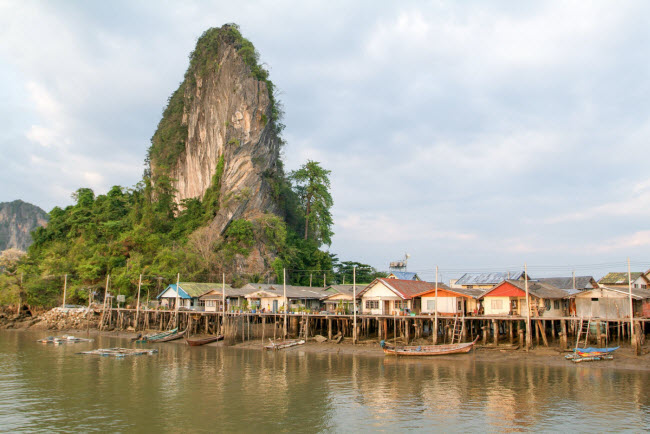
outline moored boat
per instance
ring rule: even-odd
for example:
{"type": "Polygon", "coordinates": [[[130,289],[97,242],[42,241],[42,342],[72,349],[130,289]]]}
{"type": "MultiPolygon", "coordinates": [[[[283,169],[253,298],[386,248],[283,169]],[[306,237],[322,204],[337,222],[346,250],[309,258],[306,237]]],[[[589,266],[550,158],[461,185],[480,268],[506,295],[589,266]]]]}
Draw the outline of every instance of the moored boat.
{"type": "Polygon", "coordinates": [[[385,354],[399,356],[434,356],[452,354],[456,354],[469,353],[480,337],[477,336],[473,342],[456,344],[421,346],[407,346],[397,347],[387,344],[382,340],[380,344],[385,354]]]}
{"type": "Polygon", "coordinates": [[[142,336],[134,342],[139,343],[144,343],[153,341],[166,337],[170,336],[176,333],[179,330],[176,328],[173,329],[168,331],[156,333],[144,336],[142,336]]]}
{"type": "Polygon", "coordinates": [[[612,353],[621,347],[605,348],[590,348],[574,348],[573,353],[565,356],[566,359],[570,360],[575,363],[590,361],[613,360],[613,356],[612,353]]]}
{"type": "Polygon", "coordinates": [[[86,342],[92,342],[94,339],[79,338],[74,336],[67,335],[62,336],[58,337],[49,336],[49,337],[37,340],[37,342],[42,343],[51,343],[56,345],[61,344],[71,343],[86,342]]]}
{"type": "Polygon", "coordinates": [[[174,333],[160,338],[150,339],[147,341],[150,342],[158,343],[163,342],[167,342],[179,339],[184,336],[187,331],[188,330],[182,330],[184,331],[174,333]]]}
{"type": "Polygon", "coordinates": [[[223,334],[218,336],[212,336],[204,338],[200,338],[192,339],[186,338],[185,340],[188,345],[193,346],[199,346],[207,344],[213,342],[218,341],[223,339],[224,338],[223,334]]]}
{"type": "Polygon", "coordinates": [[[117,348],[109,348],[105,349],[99,349],[78,353],[81,354],[85,354],[105,356],[105,357],[110,356],[120,358],[127,356],[142,355],[153,355],[159,351],[156,349],[139,349],[117,348]]]}
{"type": "Polygon", "coordinates": [[[263,347],[268,350],[279,350],[291,347],[293,346],[305,344],[305,340],[300,339],[284,340],[275,342],[270,339],[269,338],[270,344],[263,347]]]}

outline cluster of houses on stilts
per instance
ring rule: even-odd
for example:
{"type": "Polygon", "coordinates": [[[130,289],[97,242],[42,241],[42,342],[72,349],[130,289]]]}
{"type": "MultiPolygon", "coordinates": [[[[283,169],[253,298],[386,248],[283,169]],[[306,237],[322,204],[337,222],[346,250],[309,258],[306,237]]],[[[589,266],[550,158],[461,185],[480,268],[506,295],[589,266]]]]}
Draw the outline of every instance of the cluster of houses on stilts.
{"type": "Polygon", "coordinates": [[[631,273],[631,282],[628,281],[628,273],[609,273],[598,281],[589,276],[534,278],[523,273],[514,274],[497,272],[487,273],[468,273],[448,284],[422,281],[416,273],[393,272],[385,278],[378,278],[366,285],[332,285],[325,287],[311,287],[277,284],[249,283],[237,289],[222,283],[202,283],[184,282],[170,285],[157,296],[159,307],[174,310],[178,299],[179,309],[195,311],[219,312],[228,312],[282,313],[287,309],[291,313],[352,314],[355,305],[357,314],[386,316],[407,315],[474,316],[525,316],[527,307],[526,290],[530,298],[530,314],[535,317],[616,318],[630,318],[630,291],[634,317],[650,318],[650,271],[631,273]]]}

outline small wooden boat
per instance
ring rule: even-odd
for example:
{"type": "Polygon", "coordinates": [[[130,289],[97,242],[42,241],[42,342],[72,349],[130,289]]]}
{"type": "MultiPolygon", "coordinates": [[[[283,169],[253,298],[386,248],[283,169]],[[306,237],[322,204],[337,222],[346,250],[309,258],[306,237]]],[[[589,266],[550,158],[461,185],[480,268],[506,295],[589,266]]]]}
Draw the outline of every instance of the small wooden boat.
{"type": "Polygon", "coordinates": [[[49,336],[49,337],[37,340],[37,342],[42,343],[51,343],[56,345],[63,344],[71,343],[86,342],[92,342],[94,339],[79,338],[74,336],[66,335],[58,337],[49,336]]]}
{"type": "Polygon", "coordinates": [[[294,346],[305,344],[305,340],[299,339],[287,340],[279,341],[275,342],[270,339],[269,338],[270,344],[263,347],[268,350],[279,350],[287,348],[294,346]]]}
{"type": "Polygon", "coordinates": [[[610,353],[612,353],[621,347],[605,348],[593,348],[575,348],[572,354],[565,355],[565,358],[575,363],[591,361],[609,360],[613,360],[614,356],[610,353]]]}
{"type": "Polygon", "coordinates": [[[183,330],[183,331],[171,334],[160,338],[154,339],[149,339],[149,342],[159,343],[162,342],[167,342],[179,339],[184,336],[187,331],[188,330],[183,330]]]}
{"type": "Polygon", "coordinates": [[[98,355],[106,357],[110,356],[120,358],[127,356],[144,355],[153,355],[159,351],[156,349],[139,349],[117,348],[109,348],[105,349],[99,349],[78,353],[81,354],[85,354],[98,355]]]}
{"type": "Polygon", "coordinates": [[[387,344],[382,340],[380,344],[385,354],[399,356],[433,356],[453,354],[469,353],[480,337],[477,336],[473,342],[467,343],[442,345],[420,346],[411,346],[395,347],[387,344]]]}
{"type": "Polygon", "coordinates": [[[212,336],[204,338],[190,339],[186,338],[185,340],[188,345],[193,346],[199,346],[207,344],[213,342],[218,341],[223,339],[224,338],[223,334],[218,336],[212,336]]]}
{"type": "Polygon", "coordinates": [[[598,357],[606,355],[615,351],[621,347],[605,348],[594,348],[588,347],[590,348],[575,348],[574,351],[575,354],[582,357],[598,357]]]}
{"type": "Polygon", "coordinates": [[[168,331],[142,336],[134,342],[139,343],[144,343],[153,341],[172,335],[176,333],[178,329],[174,327],[174,329],[168,331]]]}

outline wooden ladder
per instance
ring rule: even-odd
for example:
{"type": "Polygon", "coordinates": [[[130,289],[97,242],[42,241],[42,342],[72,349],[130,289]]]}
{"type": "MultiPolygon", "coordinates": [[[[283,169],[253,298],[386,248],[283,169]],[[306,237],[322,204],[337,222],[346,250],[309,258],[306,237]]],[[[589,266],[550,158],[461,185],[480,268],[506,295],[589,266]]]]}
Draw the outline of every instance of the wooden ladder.
{"type": "Polygon", "coordinates": [[[303,337],[306,341],[307,340],[309,332],[308,327],[308,317],[307,317],[303,315],[301,318],[300,327],[299,337],[303,337]]]}
{"type": "Polygon", "coordinates": [[[582,335],[584,335],[584,340],[583,347],[587,346],[590,328],[591,323],[591,319],[590,319],[585,323],[584,319],[582,317],[580,320],[580,324],[578,330],[575,349],[576,348],[580,347],[579,346],[582,335]]]}
{"type": "Polygon", "coordinates": [[[460,342],[462,338],[462,321],[460,321],[458,316],[456,315],[455,317],[452,336],[451,344],[457,343],[461,343],[460,342]]]}

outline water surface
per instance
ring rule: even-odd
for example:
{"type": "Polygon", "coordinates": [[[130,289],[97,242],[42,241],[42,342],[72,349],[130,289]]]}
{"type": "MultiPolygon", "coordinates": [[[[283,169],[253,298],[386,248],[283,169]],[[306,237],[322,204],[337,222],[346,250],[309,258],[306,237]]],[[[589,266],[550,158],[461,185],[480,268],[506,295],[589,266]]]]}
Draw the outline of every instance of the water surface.
{"type": "Polygon", "coordinates": [[[409,430],[450,432],[473,431],[644,431],[650,427],[650,373],[603,369],[585,364],[554,367],[522,363],[499,364],[475,361],[471,354],[448,360],[400,360],[363,356],[307,353],[298,349],[277,353],[218,347],[189,347],[172,343],[145,345],[161,349],[159,354],[118,359],[76,354],[87,349],[136,345],[125,339],[99,336],[94,342],[54,346],[35,343],[45,333],[4,331],[0,335],[0,431],[45,431],[179,432],[183,431],[308,432],[398,431],[409,430]]]}

